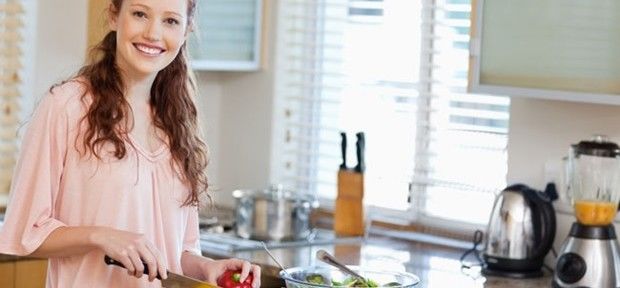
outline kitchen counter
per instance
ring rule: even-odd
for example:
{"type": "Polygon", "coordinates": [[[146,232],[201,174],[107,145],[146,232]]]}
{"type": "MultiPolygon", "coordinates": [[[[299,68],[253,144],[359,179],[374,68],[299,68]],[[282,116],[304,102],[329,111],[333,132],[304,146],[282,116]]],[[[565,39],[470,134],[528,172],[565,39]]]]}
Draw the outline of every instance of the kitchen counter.
{"type": "Polygon", "coordinates": [[[23,257],[10,255],[0,254],[0,263],[7,262],[11,262],[24,260],[33,259],[37,259],[35,258],[23,257]]]}
{"type": "MultiPolygon", "coordinates": [[[[481,275],[478,269],[473,268],[469,271],[461,271],[460,257],[464,251],[449,247],[377,236],[372,236],[367,239],[358,241],[358,243],[347,243],[324,245],[319,245],[307,247],[275,248],[270,250],[283,266],[287,267],[317,265],[325,265],[315,260],[315,254],[319,249],[323,249],[331,253],[348,265],[359,265],[380,270],[406,271],[418,275],[421,279],[421,287],[428,288],[439,288],[452,287],[469,288],[512,287],[517,288],[524,287],[550,287],[552,276],[547,272],[543,278],[529,279],[513,279],[497,277],[486,277],[481,275]]],[[[224,252],[220,250],[212,250],[203,248],[203,255],[215,258],[235,257],[249,260],[261,266],[265,277],[275,279],[280,271],[276,264],[264,250],[232,252],[224,252]]],[[[280,286],[279,282],[272,282],[262,287],[271,288],[280,286]]]]}
{"type": "MultiPolygon", "coordinates": [[[[383,270],[405,271],[418,275],[421,279],[421,287],[428,288],[443,288],[448,287],[471,288],[486,288],[499,287],[514,288],[549,287],[551,282],[551,275],[547,272],[544,277],[535,279],[514,279],[482,276],[478,269],[461,271],[460,257],[464,250],[444,246],[372,235],[367,239],[362,239],[358,241],[301,247],[277,248],[270,249],[276,258],[286,267],[321,265],[315,258],[316,251],[323,249],[331,253],[348,265],[356,265],[383,270]]],[[[214,258],[223,258],[234,257],[249,260],[261,266],[265,279],[272,281],[263,281],[263,288],[278,288],[282,283],[278,275],[280,269],[264,250],[232,252],[211,249],[203,245],[203,255],[214,258]]],[[[0,254],[0,263],[7,262],[34,259],[29,257],[22,257],[0,254]]]]}

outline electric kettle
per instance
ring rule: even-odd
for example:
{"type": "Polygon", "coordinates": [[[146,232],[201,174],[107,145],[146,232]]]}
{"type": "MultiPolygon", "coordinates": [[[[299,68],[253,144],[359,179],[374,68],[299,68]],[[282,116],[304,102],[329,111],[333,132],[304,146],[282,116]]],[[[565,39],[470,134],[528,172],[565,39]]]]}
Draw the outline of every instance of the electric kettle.
{"type": "Polygon", "coordinates": [[[482,274],[492,276],[503,276],[515,278],[524,278],[539,277],[543,275],[542,269],[544,258],[551,248],[555,237],[556,225],[555,213],[551,202],[557,199],[557,192],[553,183],[549,183],[544,192],[539,191],[522,184],[509,185],[497,195],[489,221],[486,236],[486,244],[483,254],[483,265],[482,274]]]}

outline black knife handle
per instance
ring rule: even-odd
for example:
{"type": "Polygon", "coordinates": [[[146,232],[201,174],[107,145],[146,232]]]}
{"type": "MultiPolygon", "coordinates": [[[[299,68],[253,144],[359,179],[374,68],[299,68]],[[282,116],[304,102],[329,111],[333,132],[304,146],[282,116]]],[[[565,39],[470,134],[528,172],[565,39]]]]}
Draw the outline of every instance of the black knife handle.
{"type": "Polygon", "coordinates": [[[347,137],[345,132],[340,132],[341,138],[341,146],[342,160],[342,164],[340,165],[340,169],[342,170],[346,170],[347,168],[346,163],[346,159],[347,141],[347,137]]]}
{"type": "MultiPolygon", "coordinates": [[[[126,268],[122,263],[114,259],[113,259],[107,255],[105,255],[104,260],[105,263],[109,265],[114,265],[122,267],[122,268],[126,268]]],[[[144,268],[143,274],[149,274],[148,265],[143,261],[142,261],[144,268]]],[[[156,278],[161,280],[161,277],[158,272],[156,278]]]]}
{"type": "Polygon", "coordinates": [[[356,147],[356,151],[358,163],[355,167],[354,169],[356,172],[363,173],[365,170],[365,137],[364,132],[359,132],[355,134],[357,138],[356,147]]]}

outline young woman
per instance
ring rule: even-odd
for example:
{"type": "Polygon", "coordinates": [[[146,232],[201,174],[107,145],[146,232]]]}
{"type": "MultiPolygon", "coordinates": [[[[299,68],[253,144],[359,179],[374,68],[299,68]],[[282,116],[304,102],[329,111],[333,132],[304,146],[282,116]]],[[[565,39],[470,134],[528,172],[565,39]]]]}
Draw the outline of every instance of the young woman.
{"type": "Polygon", "coordinates": [[[213,283],[227,270],[242,270],[242,280],[252,271],[254,288],[260,286],[260,267],[238,259],[212,260],[201,256],[198,228],[198,207],[200,197],[207,189],[205,170],[207,163],[206,147],[198,135],[197,112],[193,99],[195,91],[186,60],[186,42],[192,23],[196,0],[112,0],[109,9],[109,23],[111,30],[95,49],[90,63],[81,69],[74,78],[52,88],[39,104],[26,131],[12,184],[11,198],[4,225],[0,233],[0,253],[50,258],[46,287],[160,287],[162,282],[155,280],[157,273],[166,278],[166,269],[213,283]],[[127,269],[104,265],[105,254],[121,262],[127,269]],[[142,261],[146,263],[149,273],[145,276],[142,261]]]}

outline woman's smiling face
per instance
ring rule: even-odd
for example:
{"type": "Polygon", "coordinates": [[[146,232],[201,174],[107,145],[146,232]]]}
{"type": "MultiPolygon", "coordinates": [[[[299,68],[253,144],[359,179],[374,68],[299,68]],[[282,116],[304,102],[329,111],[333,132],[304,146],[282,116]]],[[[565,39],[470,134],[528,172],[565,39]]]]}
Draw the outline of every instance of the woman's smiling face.
{"type": "Polygon", "coordinates": [[[120,9],[115,11],[114,6],[110,6],[110,28],[116,32],[116,62],[119,68],[123,71],[125,76],[135,79],[139,79],[155,75],[173,61],[179,52],[187,37],[188,33],[187,0],[123,0],[120,9]]]}

